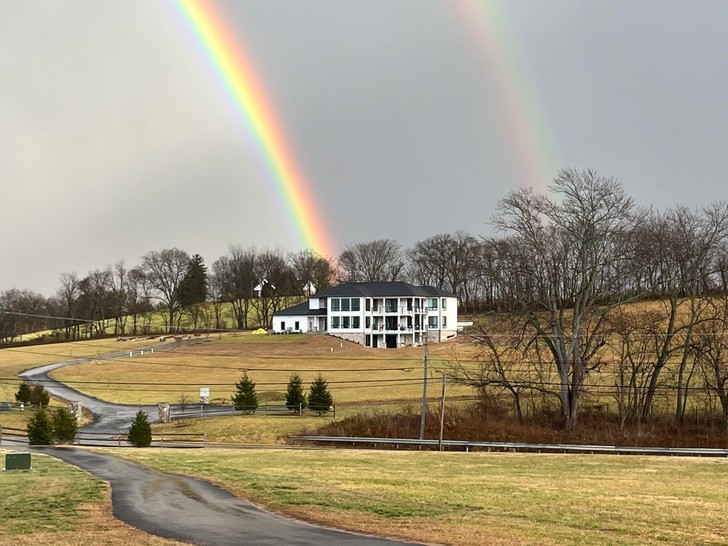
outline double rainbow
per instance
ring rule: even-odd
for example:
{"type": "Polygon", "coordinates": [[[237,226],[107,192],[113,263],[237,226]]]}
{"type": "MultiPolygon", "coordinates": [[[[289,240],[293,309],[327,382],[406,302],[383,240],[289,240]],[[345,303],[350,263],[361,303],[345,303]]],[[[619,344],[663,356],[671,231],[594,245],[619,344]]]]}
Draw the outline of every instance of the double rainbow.
{"type": "Polygon", "coordinates": [[[239,45],[240,39],[232,33],[212,4],[203,0],[173,0],[202,46],[234,102],[240,116],[250,130],[256,144],[272,176],[276,189],[303,249],[311,249],[325,257],[334,257],[335,245],[330,237],[311,190],[297,164],[296,160],[287,143],[285,136],[267,99],[262,85],[244,51],[239,45]]]}

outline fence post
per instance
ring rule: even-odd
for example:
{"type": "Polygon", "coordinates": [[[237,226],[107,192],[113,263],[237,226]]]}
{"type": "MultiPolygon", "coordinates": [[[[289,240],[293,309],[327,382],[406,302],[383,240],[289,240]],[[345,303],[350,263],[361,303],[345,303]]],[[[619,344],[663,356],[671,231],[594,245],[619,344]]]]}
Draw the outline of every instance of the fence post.
{"type": "Polygon", "coordinates": [[[207,434],[205,430],[203,433],[203,448],[206,448],[207,440],[207,434]]]}
{"type": "Polygon", "coordinates": [[[164,434],[162,431],[160,438],[160,447],[163,447],[164,438],[164,434]]]}
{"type": "Polygon", "coordinates": [[[299,403],[299,417],[302,417],[302,403],[299,403]]]}
{"type": "Polygon", "coordinates": [[[333,417],[335,421],[336,418],[336,406],[334,403],[333,408],[333,417]]]}

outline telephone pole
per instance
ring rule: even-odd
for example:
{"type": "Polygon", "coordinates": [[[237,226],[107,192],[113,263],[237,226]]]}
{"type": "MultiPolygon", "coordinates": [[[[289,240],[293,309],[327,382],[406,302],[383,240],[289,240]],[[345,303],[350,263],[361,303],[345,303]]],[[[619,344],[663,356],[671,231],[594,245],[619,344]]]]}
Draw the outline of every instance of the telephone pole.
{"type": "Polygon", "coordinates": [[[420,432],[419,439],[423,441],[425,430],[425,423],[427,408],[427,394],[428,372],[428,334],[426,329],[424,335],[424,363],[423,370],[424,368],[423,385],[422,404],[421,411],[420,432]]]}

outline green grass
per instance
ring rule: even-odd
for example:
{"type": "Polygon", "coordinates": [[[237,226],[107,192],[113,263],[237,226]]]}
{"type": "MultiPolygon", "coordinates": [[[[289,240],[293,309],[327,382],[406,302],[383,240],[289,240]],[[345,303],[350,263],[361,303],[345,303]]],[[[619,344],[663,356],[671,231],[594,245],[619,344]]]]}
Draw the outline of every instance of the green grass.
{"type": "Polygon", "coordinates": [[[712,544],[728,542],[728,460],[712,459],[515,454],[295,450],[179,450],[126,450],[115,452],[158,469],[206,478],[279,512],[348,529],[407,538],[420,541],[455,544],[712,544]]]}
{"type": "Polygon", "coordinates": [[[102,502],[106,494],[106,486],[104,482],[74,467],[47,456],[32,453],[32,472],[4,472],[0,474],[0,537],[50,531],[66,531],[75,529],[83,524],[84,516],[78,511],[82,505],[102,502]]]}

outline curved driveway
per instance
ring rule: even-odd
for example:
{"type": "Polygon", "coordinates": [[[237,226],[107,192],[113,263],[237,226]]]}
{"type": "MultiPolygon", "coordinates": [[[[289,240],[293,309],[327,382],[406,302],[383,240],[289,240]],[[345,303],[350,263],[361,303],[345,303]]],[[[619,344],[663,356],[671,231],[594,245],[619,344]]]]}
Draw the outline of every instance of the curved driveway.
{"type": "MultiPolygon", "coordinates": [[[[34,449],[65,461],[109,482],[112,489],[112,508],[114,516],[128,524],[158,536],[199,544],[222,545],[259,544],[336,545],[340,544],[383,545],[405,543],[319,527],[279,516],[263,510],[221,488],[202,480],[168,474],[104,454],[69,448],[38,448],[34,449]]],[[[139,409],[145,410],[152,422],[157,421],[157,406],[138,406],[112,404],[84,394],[48,376],[52,370],[90,360],[80,359],[38,367],[20,373],[22,380],[41,382],[49,393],[66,400],[79,401],[94,414],[94,421],[82,429],[112,434],[129,427],[139,409]]],[[[100,358],[119,358],[129,355],[128,351],[100,358]]],[[[177,343],[157,346],[155,350],[174,348],[177,343]]]]}
{"type": "Polygon", "coordinates": [[[299,545],[391,545],[405,543],[319,527],[276,515],[259,509],[250,503],[213,484],[197,479],[168,474],[97,452],[90,452],[69,448],[35,448],[40,451],[83,469],[111,483],[113,513],[116,518],[154,535],[193,543],[225,546],[245,544],[268,545],[294,544],[299,545]]]}

